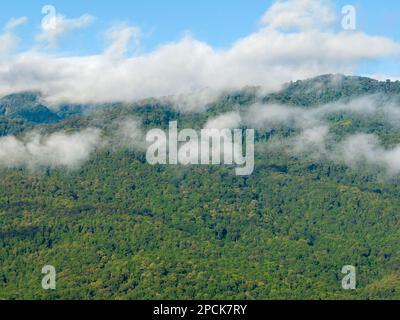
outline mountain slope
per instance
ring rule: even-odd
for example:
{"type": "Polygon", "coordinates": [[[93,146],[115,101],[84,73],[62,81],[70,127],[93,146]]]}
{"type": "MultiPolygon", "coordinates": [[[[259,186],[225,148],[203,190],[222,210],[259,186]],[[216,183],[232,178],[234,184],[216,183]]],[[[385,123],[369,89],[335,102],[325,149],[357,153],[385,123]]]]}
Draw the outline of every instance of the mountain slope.
{"type": "Polygon", "coordinates": [[[60,120],[59,116],[40,103],[40,98],[39,94],[35,93],[21,93],[19,94],[13,94],[0,99],[0,114],[10,119],[21,119],[37,124],[41,124],[54,122],[60,120]]]}
{"type": "MultiPolygon", "coordinates": [[[[178,120],[181,127],[201,128],[209,120],[232,111],[246,114],[256,102],[286,103],[288,110],[313,110],[322,104],[379,94],[385,100],[397,99],[399,84],[352,77],[324,76],[318,78],[289,84],[277,93],[261,95],[253,88],[227,94],[208,106],[206,112],[188,113],[159,98],[130,104],[118,103],[95,110],[89,114],[35,127],[48,134],[61,131],[74,132],[90,127],[102,128],[104,141],[113,141],[113,148],[99,147],[86,163],[74,170],[55,168],[48,166],[36,170],[3,168],[0,173],[0,298],[7,299],[246,299],[399,299],[400,253],[399,233],[400,225],[400,179],[398,175],[385,176],[380,168],[364,165],[352,167],[328,158],[295,154],[279,148],[267,148],[268,144],[298,137],[300,130],[290,122],[257,129],[255,173],[248,177],[237,177],[229,166],[150,166],[146,161],[144,151],[130,146],[120,147],[113,139],[120,122],[130,118],[138,120],[144,129],[167,126],[170,120],[178,120]],[[41,289],[41,267],[51,264],[57,269],[57,290],[48,292],[41,289]],[[357,269],[357,291],[344,291],[341,285],[343,265],[354,265],[357,269]]],[[[378,134],[387,146],[400,142],[400,128],[372,115],[350,112],[343,108],[324,118],[331,127],[333,145],[345,135],[361,132],[378,134]]]]}

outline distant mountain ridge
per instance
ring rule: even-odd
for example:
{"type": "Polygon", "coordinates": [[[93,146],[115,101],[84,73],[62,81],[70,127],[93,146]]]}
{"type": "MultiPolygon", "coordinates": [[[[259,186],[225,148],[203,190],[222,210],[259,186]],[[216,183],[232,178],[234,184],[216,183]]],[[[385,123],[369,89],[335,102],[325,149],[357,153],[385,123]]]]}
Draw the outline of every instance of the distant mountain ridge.
{"type": "MultiPolygon", "coordinates": [[[[397,97],[400,101],[400,81],[380,81],[365,77],[327,74],[304,80],[294,81],[283,85],[282,89],[276,92],[259,96],[260,87],[248,87],[237,91],[224,93],[218,102],[210,105],[209,111],[218,113],[231,110],[220,108],[225,103],[231,106],[235,104],[246,105],[257,102],[264,103],[276,103],[307,107],[343,100],[355,98],[365,95],[381,94],[388,98],[397,97]],[[215,109],[217,104],[219,110],[215,109]]],[[[26,127],[32,127],[38,125],[56,123],[74,117],[81,116],[88,113],[92,110],[96,110],[99,106],[87,105],[65,104],[60,106],[56,109],[45,105],[40,92],[22,92],[8,95],[0,99],[0,136],[20,130],[14,130],[15,125],[26,127]]],[[[165,103],[162,98],[154,98],[133,103],[144,113],[160,106],[170,106],[173,110],[173,103],[165,103]]],[[[113,106],[128,105],[117,101],[113,104],[105,104],[108,111],[113,106]]]]}
{"type": "Polygon", "coordinates": [[[337,101],[343,99],[350,99],[359,97],[365,95],[383,94],[389,97],[400,96],[400,81],[389,81],[391,80],[381,81],[367,77],[353,76],[347,76],[339,74],[328,74],[319,76],[309,79],[296,81],[285,84],[279,92],[268,95],[263,102],[277,101],[281,103],[290,104],[301,106],[313,106],[316,104],[323,104],[337,101]]]}
{"type": "Polygon", "coordinates": [[[83,106],[71,104],[72,105],[62,105],[55,109],[44,104],[42,100],[42,94],[39,92],[22,92],[8,95],[0,99],[0,117],[2,116],[9,119],[17,120],[17,119],[26,121],[35,124],[45,124],[57,122],[69,117],[83,114],[83,106]]]}
{"type": "Polygon", "coordinates": [[[32,123],[39,124],[55,122],[61,120],[61,117],[40,102],[40,93],[26,92],[25,93],[13,94],[9,95],[5,97],[0,100],[0,115],[4,116],[10,119],[22,119],[32,123]]]}

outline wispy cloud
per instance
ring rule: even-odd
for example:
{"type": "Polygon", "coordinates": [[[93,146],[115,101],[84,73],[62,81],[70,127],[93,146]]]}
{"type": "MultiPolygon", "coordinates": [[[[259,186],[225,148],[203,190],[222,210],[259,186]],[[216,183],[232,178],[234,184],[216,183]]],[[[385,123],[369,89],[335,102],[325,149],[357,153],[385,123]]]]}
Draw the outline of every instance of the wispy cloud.
{"type": "Polygon", "coordinates": [[[204,128],[209,129],[216,129],[220,130],[225,129],[235,129],[239,128],[242,121],[242,119],[239,113],[237,112],[231,112],[229,113],[223,114],[211,119],[205,124],[204,128]]]}
{"type": "Polygon", "coordinates": [[[28,19],[27,17],[21,17],[17,18],[13,18],[7,22],[7,23],[5,27],[6,32],[7,31],[11,31],[15,29],[17,27],[26,23],[27,23],[28,19]]]}
{"type": "Polygon", "coordinates": [[[386,170],[389,175],[395,175],[400,173],[400,145],[390,148],[386,148],[381,145],[379,138],[374,135],[368,134],[356,134],[347,138],[335,148],[335,152],[330,156],[335,160],[346,164],[353,167],[357,167],[363,164],[377,166],[386,170]]]}
{"type": "Polygon", "coordinates": [[[271,6],[271,7],[262,18],[262,22],[269,26],[270,28],[281,29],[295,29],[306,30],[318,28],[323,28],[334,23],[336,19],[332,5],[329,1],[324,0],[320,1],[310,0],[292,1],[278,1],[271,6]]]}
{"type": "Polygon", "coordinates": [[[62,15],[56,15],[53,17],[49,17],[50,21],[43,21],[41,31],[36,38],[38,41],[43,42],[52,47],[56,46],[60,38],[68,32],[73,30],[82,28],[86,27],[92,23],[95,18],[91,15],[85,14],[78,18],[74,19],[69,19],[62,15]]]}
{"type": "Polygon", "coordinates": [[[81,165],[88,159],[90,155],[100,143],[100,131],[96,129],[87,129],[81,132],[70,134],[63,132],[59,132],[46,136],[33,132],[24,138],[19,138],[12,136],[0,138],[0,167],[13,168],[28,168],[33,170],[39,167],[45,166],[56,167],[75,168],[81,165]]]}
{"type": "Polygon", "coordinates": [[[6,26],[5,26],[3,34],[0,34],[0,56],[3,56],[10,53],[10,51],[16,47],[18,43],[19,39],[13,34],[14,29],[21,25],[25,24],[27,22],[27,18],[25,17],[21,17],[19,18],[13,18],[7,22],[6,26]]]}
{"type": "Polygon", "coordinates": [[[141,34],[141,32],[139,28],[126,24],[121,24],[113,26],[112,28],[107,31],[106,35],[106,39],[111,45],[106,49],[105,54],[106,56],[115,57],[121,57],[125,56],[128,52],[129,44],[134,40],[136,48],[138,47],[141,34]]]}
{"type": "MultiPolygon", "coordinates": [[[[400,173],[400,145],[395,145],[391,147],[385,147],[377,135],[363,132],[350,133],[341,137],[335,135],[332,129],[333,124],[328,121],[329,116],[347,114],[348,119],[364,119],[366,122],[380,120],[389,128],[396,131],[400,130],[400,106],[399,101],[391,100],[379,95],[370,95],[347,101],[341,101],[311,108],[304,108],[274,104],[268,105],[257,104],[241,115],[241,122],[245,125],[268,131],[281,128],[287,128],[294,129],[296,133],[287,138],[276,137],[269,142],[267,150],[281,150],[291,155],[302,156],[318,160],[332,161],[356,168],[365,165],[382,169],[389,175],[395,175],[400,173]]],[[[366,128],[360,128],[356,131],[366,130],[366,128]]]]}

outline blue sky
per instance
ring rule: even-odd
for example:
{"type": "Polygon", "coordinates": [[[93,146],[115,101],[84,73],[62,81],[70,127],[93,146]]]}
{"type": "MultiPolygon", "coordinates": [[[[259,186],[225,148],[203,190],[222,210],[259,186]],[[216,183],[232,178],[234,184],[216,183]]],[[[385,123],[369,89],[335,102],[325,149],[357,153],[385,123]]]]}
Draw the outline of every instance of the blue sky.
{"type": "MultiPolygon", "coordinates": [[[[162,43],[179,39],[186,32],[190,32],[199,39],[207,42],[215,46],[227,46],[240,37],[244,36],[257,29],[257,22],[272,1],[266,1],[254,0],[250,2],[242,0],[229,1],[225,0],[213,1],[208,0],[196,1],[170,0],[171,1],[159,0],[137,1],[119,0],[107,1],[81,0],[59,1],[17,0],[1,4],[0,21],[3,26],[12,17],[27,16],[30,20],[29,24],[22,28],[19,34],[24,37],[24,41],[30,43],[35,32],[40,26],[40,22],[42,18],[41,9],[45,4],[50,4],[56,7],[58,12],[72,18],[88,13],[98,18],[89,29],[77,31],[82,34],[80,49],[92,52],[98,50],[102,44],[99,40],[101,33],[110,25],[118,21],[128,22],[141,28],[145,36],[142,44],[149,50],[162,43]]],[[[69,43],[65,40],[63,45],[72,48],[77,35],[75,33],[75,39],[68,39],[69,43]]]]}
{"type": "Polygon", "coordinates": [[[203,0],[199,1],[177,0],[148,0],[144,1],[124,0],[62,0],[14,0],[0,3],[0,25],[5,26],[11,18],[26,17],[28,21],[11,30],[5,29],[0,34],[0,56],[6,52],[8,60],[0,61],[0,95],[22,90],[42,90],[56,101],[62,100],[105,101],[120,98],[127,100],[155,95],[170,95],[210,87],[224,88],[251,85],[262,85],[272,90],[284,82],[310,77],[323,73],[346,73],[396,79],[400,79],[400,2],[396,0],[339,0],[335,1],[323,0],[280,0],[281,7],[271,0],[203,0]],[[42,9],[44,5],[53,5],[68,27],[58,35],[54,46],[44,44],[53,35],[40,27],[43,18],[42,9]],[[354,5],[357,11],[357,32],[344,32],[341,26],[341,8],[345,5],[354,5]],[[126,55],[124,49],[133,47],[132,26],[139,28],[141,32],[139,47],[126,55]],[[70,28],[85,13],[96,18],[87,26],[70,28]],[[112,36],[111,44],[104,39],[108,31],[116,26],[120,27],[112,36]],[[117,59],[106,54],[113,43],[115,53],[123,55],[117,59]],[[108,82],[95,83],[104,73],[108,73],[108,82]],[[319,15],[325,8],[330,12],[323,20],[319,15]],[[312,22],[312,29],[302,24],[304,19],[312,22]],[[338,19],[332,23],[328,18],[333,13],[338,19]],[[261,21],[267,12],[275,15],[261,21]],[[300,4],[301,15],[293,9],[300,4]],[[136,90],[126,86],[129,82],[136,90]],[[190,35],[189,40],[185,40],[185,35],[190,35]],[[43,63],[47,68],[39,67],[43,63]]]}
{"type": "MultiPolygon", "coordinates": [[[[0,24],[4,26],[11,17],[27,16],[29,20],[28,24],[20,28],[19,35],[23,37],[23,45],[28,46],[33,43],[33,36],[40,27],[40,23],[42,18],[41,9],[44,5],[50,4],[56,7],[57,12],[72,18],[88,13],[98,18],[89,28],[75,31],[73,36],[63,40],[63,49],[92,53],[102,49],[101,35],[108,26],[118,21],[128,22],[142,28],[144,35],[142,45],[145,50],[151,50],[160,44],[171,41],[177,40],[186,32],[190,32],[198,39],[206,42],[216,47],[226,47],[239,38],[243,37],[257,30],[259,21],[264,13],[273,2],[269,0],[204,0],[198,1],[176,0],[148,0],[144,1],[132,0],[115,0],[111,1],[101,0],[57,0],[49,1],[27,0],[15,0],[7,2],[2,2],[0,6],[0,24]]],[[[334,2],[338,15],[342,6],[348,4],[355,5],[357,9],[358,29],[374,35],[385,35],[400,42],[400,2],[396,0],[372,0],[364,1],[341,0],[334,2]]]]}

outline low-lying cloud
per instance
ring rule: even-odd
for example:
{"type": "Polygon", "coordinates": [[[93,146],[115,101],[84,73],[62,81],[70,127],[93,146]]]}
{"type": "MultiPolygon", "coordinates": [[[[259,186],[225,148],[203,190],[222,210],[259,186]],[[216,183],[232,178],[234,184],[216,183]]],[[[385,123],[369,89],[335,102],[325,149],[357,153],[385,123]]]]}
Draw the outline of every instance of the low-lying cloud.
{"type": "Polygon", "coordinates": [[[229,113],[223,114],[216,117],[208,120],[204,127],[206,129],[216,129],[220,130],[227,129],[239,129],[242,121],[242,118],[239,112],[231,112],[229,113]]]}
{"type": "Polygon", "coordinates": [[[354,168],[359,168],[362,164],[381,168],[391,175],[400,173],[400,145],[385,148],[376,134],[359,133],[346,134],[342,137],[337,135],[332,128],[338,122],[330,123],[330,116],[341,116],[346,115],[345,119],[350,123],[356,119],[364,119],[367,124],[379,119],[389,128],[395,131],[400,129],[400,104],[398,100],[391,100],[381,95],[368,95],[348,101],[341,101],[319,106],[306,108],[276,104],[256,104],[245,110],[223,114],[209,120],[205,126],[207,128],[233,128],[244,126],[264,131],[275,132],[279,129],[287,129],[294,130],[290,136],[285,137],[278,135],[272,137],[267,144],[266,151],[281,150],[291,155],[308,157],[312,159],[330,161],[347,165],[354,168]]]}
{"type": "Polygon", "coordinates": [[[349,137],[339,144],[335,150],[336,151],[332,156],[333,160],[341,161],[352,167],[357,167],[363,164],[371,165],[380,167],[386,170],[388,174],[394,175],[400,173],[400,145],[390,148],[384,148],[381,144],[377,136],[369,134],[357,134],[349,137]]]}
{"type": "MultiPolygon", "coordinates": [[[[108,44],[103,52],[94,55],[82,56],[62,53],[50,54],[45,48],[57,45],[61,37],[67,32],[86,27],[95,19],[87,14],[72,20],[62,15],[56,15],[56,30],[46,23],[36,38],[37,42],[34,48],[24,52],[13,53],[18,44],[15,28],[28,21],[25,17],[10,20],[0,35],[0,95],[24,91],[40,91],[47,103],[56,105],[64,102],[75,103],[99,103],[121,101],[128,102],[144,98],[159,97],[185,111],[198,111],[219,97],[222,91],[250,86],[260,86],[268,92],[278,89],[282,83],[328,73],[352,73],[362,62],[400,56],[400,44],[388,38],[369,35],[359,31],[335,31],[334,23],[339,23],[331,2],[326,0],[284,0],[275,2],[263,16],[259,30],[234,42],[228,49],[218,49],[189,35],[184,36],[181,40],[161,45],[156,49],[145,54],[129,48],[139,48],[141,32],[137,27],[119,23],[104,33],[108,44]]],[[[335,114],[352,113],[365,117],[374,117],[378,115],[389,125],[398,128],[400,121],[400,109],[397,102],[384,100],[379,96],[369,96],[346,102],[334,103],[307,109],[276,104],[254,105],[246,112],[232,112],[207,121],[206,128],[235,128],[240,126],[268,130],[281,126],[287,126],[296,130],[297,136],[289,138],[281,145],[294,153],[328,158],[354,166],[361,162],[383,166],[391,172],[400,171],[397,166],[398,148],[387,149],[381,146],[377,137],[363,134],[354,135],[332,145],[333,138],[327,116],[335,114]]],[[[44,136],[35,132],[20,139],[12,136],[0,138],[0,167],[26,167],[45,166],[74,168],[85,162],[98,147],[105,144],[126,147],[143,148],[139,142],[145,139],[139,121],[129,119],[120,122],[115,141],[101,142],[99,129],[89,129],[72,135],[62,132],[44,136]]]]}
{"type": "MultiPolygon", "coordinates": [[[[353,133],[340,138],[333,131],[327,117],[333,114],[353,113],[354,117],[363,116],[375,119],[378,114],[382,116],[382,120],[392,123],[394,131],[400,129],[396,120],[400,120],[400,106],[394,101],[381,102],[383,98],[376,95],[359,98],[345,102],[339,102],[311,108],[305,108],[273,104],[267,105],[255,104],[246,110],[229,112],[209,119],[202,127],[206,129],[234,129],[244,127],[253,128],[272,132],[279,128],[289,128],[295,130],[293,134],[285,138],[278,135],[267,143],[267,150],[282,150],[290,155],[303,156],[313,159],[333,161],[355,168],[365,165],[378,167],[385,170],[390,175],[400,174],[400,145],[384,147],[377,135],[364,133],[353,133]]],[[[102,137],[102,130],[90,128],[76,133],[57,132],[49,135],[42,135],[34,131],[22,137],[11,136],[0,138],[0,168],[27,168],[33,170],[39,167],[47,167],[75,169],[85,163],[96,150],[103,147],[113,150],[128,149],[142,151],[146,150],[145,132],[139,119],[132,118],[116,119],[106,130],[106,138],[102,137]]],[[[221,155],[225,152],[220,149],[221,155]]]]}
{"type": "Polygon", "coordinates": [[[85,163],[97,150],[111,150],[115,151],[125,149],[142,151],[146,149],[145,133],[139,120],[132,117],[124,119],[116,119],[107,129],[89,128],[81,131],[70,133],[63,131],[47,134],[42,134],[34,130],[22,136],[6,136],[0,138],[0,169],[25,168],[33,171],[37,169],[47,167],[56,168],[77,169],[85,163]]]}
{"type": "Polygon", "coordinates": [[[256,104],[250,107],[248,112],[242,115],[244,123],[251,127],[268,130],[281,126],[285,126],[297,129],[306,129],[318,126],[325,123],[328,116],[344,114],[357,116],[371,119],[379,117],[388,125],[399,128],[400,126],[400,104],[398,100],[390,99],[382,95],[374,94],[376,95],[368,95],[353,99],[349,101],[340,101],[323,105],[308,108],[284,105],[280,104],[256,104]]]}
{"type": "Polygon", "coordinates": [[[34,170],[39,167],[69,168],[71,169],[76,168],[83,164],[90,156],[93,151],[98,147],[101,141],[100,136],[100,131],[96,129],[87,129],[83,131],[69,134],[64,132],[59,132],[48,135],[48,136],[33,132],[22,138],[11,136],[0,138],[0,167],[5,168],[26,168],[34,170]]]}
{"type": "Polygon", "coordinates": [[[117,128],[113,139],[111,139],[111,145],[117,148],[124,148],[140,150],[145,150],[146,145],[145,138],[145,133],[139,120],[132,117],[128,118],[129,119],[119,120],[115,121],[117,128]]]}

